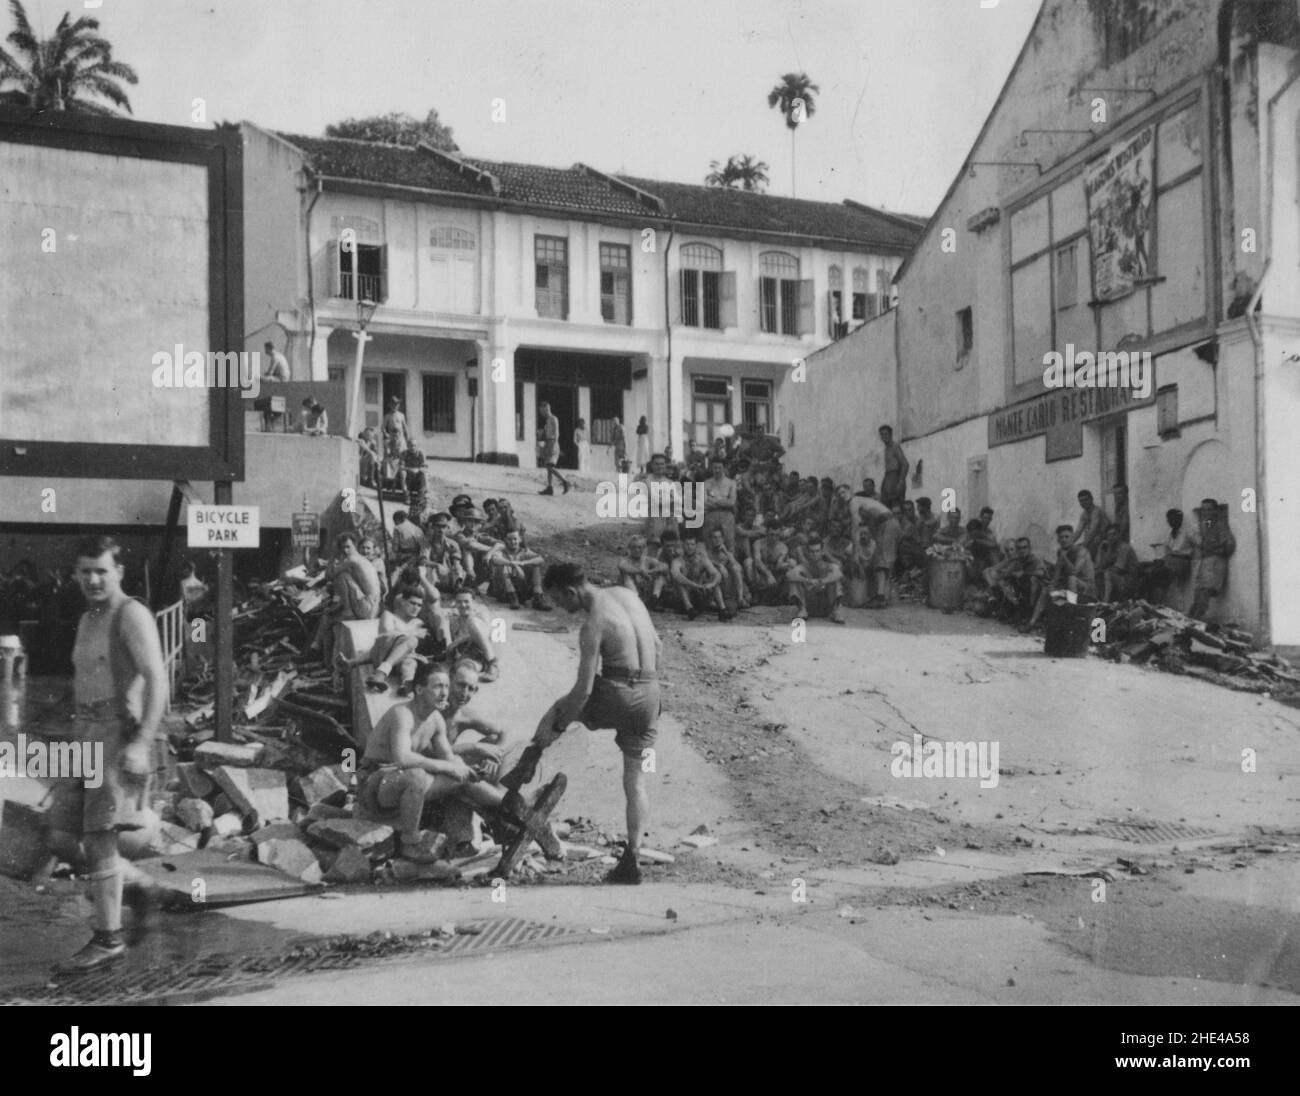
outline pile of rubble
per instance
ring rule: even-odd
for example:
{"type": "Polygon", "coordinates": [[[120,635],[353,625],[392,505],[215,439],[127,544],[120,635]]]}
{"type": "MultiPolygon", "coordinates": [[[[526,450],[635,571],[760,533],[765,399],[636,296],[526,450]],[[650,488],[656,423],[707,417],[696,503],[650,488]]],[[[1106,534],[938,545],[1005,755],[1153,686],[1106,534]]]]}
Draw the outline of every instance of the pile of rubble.
{"type": "Polygon", "coordinates": [[[1127,602],[1092,606],[1094,621],[1100,619],[1105,625],[1103,642],[1094,642],[1095,653],[1115,661],[1154,665],[1164,671],[1196,676],[1236,689],[1260,693],[1291,694],[1300,691],[1300,671],[1279,656],[1256,650],[1252,634],[1230,626],[1206,624],[1164,606],[1155,606],[1141,599],[1127,602]]]}

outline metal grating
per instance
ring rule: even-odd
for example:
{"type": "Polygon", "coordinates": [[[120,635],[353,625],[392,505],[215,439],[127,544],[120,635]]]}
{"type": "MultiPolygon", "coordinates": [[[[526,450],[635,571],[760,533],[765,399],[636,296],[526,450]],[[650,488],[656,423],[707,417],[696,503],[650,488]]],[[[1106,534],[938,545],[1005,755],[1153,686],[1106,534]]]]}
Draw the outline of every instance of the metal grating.
{"type": "Polygon", "coordinates": [[[312,956],[286,956],[271,954],[242,956],[213,954],[178,966],[133,970],[120,968],[77,978],[65,978],[54,984],[21,988],[0,997],[0,1005],[28,1004],[145,1003],[177,997],[194,997],[255,988],[289,977],[427,957],[449,956],[522,946],[546,940],[578,936],[577,931],[562,925],[543,925],[515,918],[465,923],[465,928],[478,928],[477,934],[459,934],[437,947],[412,948],[398,954],[374,957],[345,953],[330,953],[312,956]]]}
{"type": "Polygon", "coordinates": [[[1156,844],[1203,837],[1216,836],[1216,831],[1183,824],[1151,821],[1142,823],[1110,823],[1098,825],[1092,832],[1099,836],[1104,836],[1135,843],[1156,844]]]}

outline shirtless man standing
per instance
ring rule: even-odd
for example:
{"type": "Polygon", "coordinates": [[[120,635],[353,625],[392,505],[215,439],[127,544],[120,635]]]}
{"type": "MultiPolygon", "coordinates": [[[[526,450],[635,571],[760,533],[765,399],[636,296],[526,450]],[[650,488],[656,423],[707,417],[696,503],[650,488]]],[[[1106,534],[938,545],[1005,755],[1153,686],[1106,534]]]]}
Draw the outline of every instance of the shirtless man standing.
{"type": "Polygon", "coordinates": [[[356,808],[357,818],[394,825],[398,829],[400,856],[425,864],[441,858],[442,846],[432,833],[420,829],[420,819],[427,802],[453,795],[478,808],[499,809],[505,794],[499,786],[479,780],[479,775],[452,749],[440,709],[445,706],[451,687],[446,669],[424,663],[415,670],[415,695],[411,703],[395,705],[385,713],[368,739],[365,754],[358,768],[359,787],[356,808]]]}
{"type": "Polygon", "coordinates": [[[623,754],[623,786],[626,798],[627,845],[619,863],[605,878],[612,883],[640,884],[639,849],[649,810],[643,760],[655,742],[661,706],[658,678],[659,658],[662,645],[648,613],[634,592],[623,587],[593,588],[578,563],[557,563],[548,568],[543,586],[564,610],[587,614],[580,631],[580,659],[575,686],[553,704],[541,718],[532,743],[544,749],[576,721],[592,729],[615,729],[615,741],[623,754]]]}
{"type": "Polygon", "coordinates": [[[147,877],[119,857],[118,832],[131,827],[142,805],[149,802],[149,779],[154,767],[153,745],[167,700],[167,680],[158,633],[150,611],[122,590],[123,569],[118,543],[102,535],[78,542],[76,576],[88,606],[79,623],[73,653],[76,738],[99,746],[97,781],[64,776],[57,783],[56,800],[48,821],[53,849],[76,848],[86,863],[92,910],[93,937],[81,950],[55,968],[61,973],[84,973],[118,961],[127,952],[122,930],[123,885],[128,880],[138,889],[147,877]]]}

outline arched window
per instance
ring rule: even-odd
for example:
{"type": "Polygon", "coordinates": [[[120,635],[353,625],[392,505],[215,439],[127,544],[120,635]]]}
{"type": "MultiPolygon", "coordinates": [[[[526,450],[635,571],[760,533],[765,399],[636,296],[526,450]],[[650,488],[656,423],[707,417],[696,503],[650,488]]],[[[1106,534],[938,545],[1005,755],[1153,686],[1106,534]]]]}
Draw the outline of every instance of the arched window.
{"type": "Polygon", "coordinates": [[[868,318],[869,272],[865,266],[855,266],[852,272],[852,320],[857,321],[864,321],[868,318]]]}
{"type": "Polygon", "coordinates": [[[800,334],[813,329],[812,316],[813,311],[812,282],[801,283],[799,279],[799,260],[794,256],[781,252],[770,251],[760,254],[760,327],[763,332],[783,334],[800,334]]]}
{"type": "Polygon", "coordinates": [[[842,271],[840,266],[836,265],[831,265],[828,269],[828,284],[830,289],[834,290],[838,290],[842,289],[842,271]]]}
{"type": "Polygon", "coordinates": [[[692,243],[681,247],[681,268],[679,274],[680,305],[681,321],[684,325],[718,330],[728,326],[736,326],[734,274],[723,272],[723,255],[721,249],[707,243],[692,243]]]}

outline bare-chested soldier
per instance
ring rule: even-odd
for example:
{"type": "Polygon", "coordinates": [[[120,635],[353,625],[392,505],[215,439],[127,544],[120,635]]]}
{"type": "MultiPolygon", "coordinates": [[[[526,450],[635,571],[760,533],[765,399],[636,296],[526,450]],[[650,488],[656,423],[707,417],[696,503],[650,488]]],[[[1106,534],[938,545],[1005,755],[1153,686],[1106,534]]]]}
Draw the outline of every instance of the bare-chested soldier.
{"type": "Polygon", "coordinates": [[[669,577],[668,566],[647,553],[647,539],[640,535],[635,535],[629,539],[627,555],[619,559],[617,564],[622,586],[636,593],[650,610],[659,611],[661,595],[669,577]]]}
{"type": "MultiPolygon", "coordinates": [[[[373,619],[379,615],[381,603],[380,581],[374,566],[359,550],[357,535],[345,531],[335,539],[335,557],[328,568],[333,581],[334,596],[322,618],[313,646],[319,645],[326,665],[334,666],[335,628],[344,621],[373,619]]],[[[334,667],[334,691],[342,690],[342,682],[338,667],[334,667]]]]}
{"type": "Polygon", "coordinates": [[[420,828],[420,819],[427,802],[454,795],[476,808],[498,810],[505,795],[499,786],[482,780],[470,765],[453,751],[441,711],[448,699],[451,684],[445,668],[424,663],[415,670],[415,696],[409,703],[395,705],[386,712],[370,735],[358,773],[359,783],[356,812],[358,818],[392,825],[399,831],[399,855],[423,864],[439,859],[442,851],[434,835],[420,828]]]}
{"type": "Polygon", "coordinates": [[[416,656],[420,640],[428,634],[428,628],[421,616],[426,603],[424,591],[417,582],[405,581],[396,588],[391,607],[380,614],[379,633],[370,653],[366,656],[349,659],[340,652],[336,656],[336,661],[346,672],[357,665],[372,664],[375,668],[365,681],[367,691],[386,692],[389,685],[389,675],[397,668],[399,676],[398,697],[410,697],[414,690],[414,676],[419,660],[416,656]]]}
{"type": "Polygon", "coordinates": [[[573,722],[581,722],[591,729],[615,729],[615,741],[622,752],[628,842],[619,864],[605,877],[608,882],[634,884],[642,882],[638,860],[641,838],[648,818],[649,806],[643,762],[655,742],[661,706],[658,676],[661,643],[647,611],[635,592],[620,586],[598,589],[589,583],[580,564],[570,562],[551,565],[544,578],[544,587],[564,610],[587,615],[580,632],[580,659],[575,686],[546,710],[532,742],[545,749],[573,722]]]}

